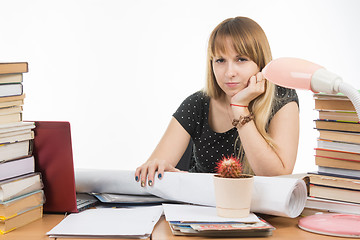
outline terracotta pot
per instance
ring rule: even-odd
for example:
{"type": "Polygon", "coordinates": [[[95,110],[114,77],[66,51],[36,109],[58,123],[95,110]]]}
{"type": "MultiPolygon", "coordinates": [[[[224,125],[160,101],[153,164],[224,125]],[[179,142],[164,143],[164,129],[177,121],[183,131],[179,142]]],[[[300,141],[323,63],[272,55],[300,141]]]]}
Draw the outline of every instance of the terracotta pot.
{"type": "Polygon", "coordinates": [[[224,178],[217,175],[214,176],[214,182],[216,203],[217,215],[223,217],[236,218],[247,217],[250,212],[250,208],[252,192],[253,184],[253,176],[249,175],[243,174],[241,178],[224,178]]]}

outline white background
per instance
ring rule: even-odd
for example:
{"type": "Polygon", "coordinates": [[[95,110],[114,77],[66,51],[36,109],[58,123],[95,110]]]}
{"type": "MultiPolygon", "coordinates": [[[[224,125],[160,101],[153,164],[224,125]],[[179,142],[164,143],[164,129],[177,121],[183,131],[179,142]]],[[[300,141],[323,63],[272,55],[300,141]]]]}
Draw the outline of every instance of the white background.
{"type": "MultiPolygon", "coordinates": [[[[343,77],[345,81],[360,89],[359,76],[360,31],[358,25],[360,21],[360,2],[355,0],[312,0],[308,1],[270,0],[263,1],[257,0],[182,0],[177,1],[163,0],[96,0],[63,0],[59,1],[43,0],[0,0],[0,62],[25,61],[29,63],[29,73],[24,74],[24,89],[27,96],[24,108],[24,120],[62,120],[71,122],[75,168],[134,169],[148,158],[167,126],[172,114],[186,97],[204,86],[205,78],[206,44],[210,33],[217,24],[228,17],[245,16],[252,18],[262,26],[269,39],[274,58],[287,56],[306,59],[319,64],[343,77]]],[[[311,91],[298,91],[300,101],[301,135],[295,173],[316,170],[313,154],[317,135],[312,121],[316,116],[311,91]]]]}

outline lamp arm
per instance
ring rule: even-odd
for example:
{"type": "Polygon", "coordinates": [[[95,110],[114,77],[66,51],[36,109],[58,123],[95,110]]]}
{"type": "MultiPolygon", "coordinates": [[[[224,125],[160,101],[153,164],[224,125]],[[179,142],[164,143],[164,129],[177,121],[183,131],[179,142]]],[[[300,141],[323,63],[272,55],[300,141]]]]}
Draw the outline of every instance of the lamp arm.
{"type": "Polygon", "coordinates": [[[357,114],[358,116],[359,123],[360,121],[360,95],[359,91],[358,91],[350,85],[344,82],[341,82],[339,85],[339,91],[348,97],[354,106],[357,114]]]}
{"type": "Polygon", "coordinates": [[[347,96],[350,100],[354,106],[360,123],[360,93],[354,88],[349,84],[345,83],[339,76],[329,71],[324,68],[319,68],[321,69],[316,70],[312,76],[311,83],[311,87],[312,91],[317,92],[322,92],[326,93],[333,94],[340,92],[347,96]]]}

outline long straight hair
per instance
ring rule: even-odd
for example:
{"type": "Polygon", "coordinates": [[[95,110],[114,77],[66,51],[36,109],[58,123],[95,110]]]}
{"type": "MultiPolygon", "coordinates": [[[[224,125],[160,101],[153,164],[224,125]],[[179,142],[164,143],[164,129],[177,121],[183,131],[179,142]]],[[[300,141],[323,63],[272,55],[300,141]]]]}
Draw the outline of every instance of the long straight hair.
{"type": "MultiPolygon", "coordinates": [[[[248,57],[255,62],[261,71],[272,59],[272,56],[268,40],[262,28],[253,20],[245,17],[236,17],[227,19],[220,23],[211,33],[208,44],[207,59],[207,77],[204,92],[211,98],[218,99],[224,96],[224,93],[217,83],[214,73],[212,63],[214,57],[226,52],[226,40],[230,40],[232,42],[233,48],[239,55],[243,55],[248,57]]],[[[276,147],[272,139],[267,131],[269,121],[272,109],[272,105],[274,100],[275,85],[266,80],[265,85],[265,92],[249,103],[249,110],[255,115],[255,125],[259,132],[269,145],[274,148],[276,147]]],[[[247,161],[245,156],[239,156],[244,151],[241,144],[238,158],[245,158],[243,164],[244,172],[253,173],[247,161]]]]}

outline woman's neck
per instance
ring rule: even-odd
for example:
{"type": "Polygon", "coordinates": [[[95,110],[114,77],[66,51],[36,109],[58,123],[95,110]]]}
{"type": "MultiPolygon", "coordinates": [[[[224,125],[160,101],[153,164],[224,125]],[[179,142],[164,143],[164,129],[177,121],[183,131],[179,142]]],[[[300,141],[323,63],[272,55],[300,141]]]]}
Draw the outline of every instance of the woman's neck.
{"type": "Polygon", "coordinates": [[[225,132],[233,128],[232,123],[233,118],[233,114],[231,109],[229,99],[225,97],[227,96],[225,94],[217,99],[211,99],[210,104],[209,123],[211,128],[216,132],[221,132],[219,133],[225,132]]]}
{"type": "Polygon", "coordinates": [[[231,112],[230,102],[231,104],[231,97],[225,94],[223,94],[219,99],[219,101],[221,104],[225,109],[229,109],[231,112]]]}

